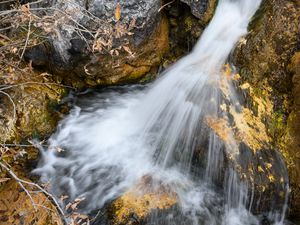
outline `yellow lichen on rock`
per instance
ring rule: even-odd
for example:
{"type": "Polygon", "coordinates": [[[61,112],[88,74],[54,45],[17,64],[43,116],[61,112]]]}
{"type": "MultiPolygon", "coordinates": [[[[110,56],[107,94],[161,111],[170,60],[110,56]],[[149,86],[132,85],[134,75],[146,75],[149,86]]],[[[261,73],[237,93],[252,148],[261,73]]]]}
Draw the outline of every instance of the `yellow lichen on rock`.
{"type": "MultiPolygon", "coordinates": [[[[235,139],[238,143],[243,142],[249,146],[254,152],[263,148],[267,146],[271,141],[264,121],[268,118],[272,118],[273,105],[269,95],[270,90],[267,87],[263,90],[261,90],[261,97],[257,96],[254,90],[249,83],[244,83],[239,86],[242,90],[247,91],[250,100],[254,106],[255,110],[242,106],[237,110],[235,106],[232,105],[228,107],[228,114],[232,115],[233,120],[232,129],[228,124],[227,120],[221,119],[214,120],[208,119],[208,124],[217,134],[223,141],[228,142],[228,135],[229,131],[232,133],[235,139]]],[[[230,101],[230,90],[231,82],[239,80],[240,76],[231,68],[229,64],[225,64],[222,72],[223,74],[220,79],[218,85],[223,94],[226,99],[230,101]]],[[[227,108],[223,103],[220,107],[222,111],[226,112],[227,108]]]]}
{"type": "Polygon", "coordinates": [[[223,119],[225,118],[214,119],[211,117],[207,117],[206,120],[208,126],[215,131],[218,136],[225,142],[228,142],[228,135],[232,132],[230,127],[228,125],[227,120],[223,119]]]}
{"type": "Polygon", "coordinates": [[[170,208],[177,203],[177,195],[171,191],[170,187],[162,185],[157,185],[152,183],[152,178],[148,176],[145,176],[140,183],[135,186],[113,202],[112,206],[113,210],[114,218],[114,224],[132,224],[131,218],[133,214],[137,220],[141,220],[151,213],[151,211],[156,209],[161,210],[170,208]]]}
{"type": "Polygon", "coordinates": [[[242,108],[241,112],[237,112],[234,108],[235,107],[230,107],[230,114],[233,116],[235,127],[237,130],[237,136],[238,140],[242,141],[250,147],[254,152],[263,148],[267,146],[267,144],[271,141],[266,131],[266,128],[260,117],[255,116],[251,110],[246,108],[242,108]]]}

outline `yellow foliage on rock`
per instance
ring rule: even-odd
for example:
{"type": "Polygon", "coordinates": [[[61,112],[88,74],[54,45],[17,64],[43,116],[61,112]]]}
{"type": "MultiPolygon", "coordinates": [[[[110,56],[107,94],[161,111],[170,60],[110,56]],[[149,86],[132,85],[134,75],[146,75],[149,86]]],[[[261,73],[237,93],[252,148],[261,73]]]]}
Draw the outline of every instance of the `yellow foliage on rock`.
{"type": "Polygon", "coordinates": [[[152,177],[148,176],[144,176],[140,183],[139,183],[116,200],[112,203],[114,218],[114,224],[125,224],[127,225],[132,224],[131,218],[133,214],[137,220],[141,220],[145,218],[153,210],[157,209],[161,210],[170,208],[177,203],[177,196],[169,187],[162,184],[157,186],[152,183],[152,177]]]}

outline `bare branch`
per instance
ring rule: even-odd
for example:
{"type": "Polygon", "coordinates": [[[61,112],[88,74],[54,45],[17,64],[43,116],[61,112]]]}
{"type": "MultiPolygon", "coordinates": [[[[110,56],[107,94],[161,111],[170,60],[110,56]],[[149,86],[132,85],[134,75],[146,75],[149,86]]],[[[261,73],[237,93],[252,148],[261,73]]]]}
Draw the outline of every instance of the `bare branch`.
{"type": "Polygon", "coordinates": [[[5,92],[0,89],[0,93],[7,96],[11,102],[13,106],[13,122],[17,121],[16,120],[16,106],[12,98],[9,94],[5,92]]]}
{"type": "Polygon", "coordinates": [[[44,82],[46,83],[40,82],[26,82],[22,83],[16,84],[3,85],[2,88],[0,84],[0,91],[6,90],[9,89],[20,86],[31,85],[43,85],[47,86],[49,85],[53,85],[61,87],[63,87],[71,89],[76,90],[74,87],[66,85],[58,84],[59,83],[44,82]]]}
{"type": "Polygon", "coordinates": [[[22,54],[21,54],[19,63],[20,63],[26,50],[28,43],[30,35],[31,29],[32,18],[31,15],[29,21],[28,26],[28,30],[26,39],[24,48],[23,49],[22,54]]]}

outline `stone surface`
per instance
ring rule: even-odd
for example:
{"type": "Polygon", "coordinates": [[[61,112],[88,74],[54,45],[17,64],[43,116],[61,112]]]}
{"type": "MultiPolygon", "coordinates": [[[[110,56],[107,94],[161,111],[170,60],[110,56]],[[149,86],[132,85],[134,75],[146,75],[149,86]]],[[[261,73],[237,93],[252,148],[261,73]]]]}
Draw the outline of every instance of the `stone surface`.
{"type": "MultiPolygon", "coordinates": [[[[179,50],[174,53],[176,47],[183,45],[185,49],[191,50],[191,47],[199,37],[205,26],[212,17],[216,4],[216,0],[202,1],[184,1],[171,4],[161,8],[161,0],[147,1],[143,0],[135,1],[114,2],[106,0],[94,0],[82,2],[77,0],[67,1],[59,0],[51,6],[59,9],[48,14],[55,20],[55,27],[49,25],[47,21],[43,23],[41,28],[48,32],[48,43],[33,47],[26,52],[25,57],[28,61],[32,61],[33,66],[40,67],[46,67],[53,73],[61,77],[65,83],[78,87],[94,86],[129,83],[133,81],[148,79],[145,75],[152,75],[157,73],[158,67],[169,48],[169,42],[172,47],[172,54],[176,58],[184,53],[179,50]],[[166,12],[173,17],[168,17],[169,21],[162,15],[166,12]],[[169,41],[169,29],[172,29],[170,36],[173,41],[169,41]],[[168,26],[168,22],[174,25],[168,26]]],[[[168,61],[173,61],[168,54],[168,61]]]]}
{"type": "Polygon", "coordinates": [[[48,33],[49,43],[44,44],[44,47],[36,46],[30,49],[26,52],[25,57],[28,61],[32,61],[33,66],[43,66],[48,68],[52,72],[59,75],[67,83],[77,86],[86,86],[107,85],[128,82],[139,79],[147,73],[155,73],[164,54],[168,49],[168,27],[166,19],[162,19],[159,9],[161,5],[161,0],[155,0],[147,1],[143,0],[135,1],[134,0],[119,2],[93,0],[84,2],[75,0],[69,1],[58,0],[51,7],[58,8],[54,12],[50,11],[49,16],[56,20],[55,27],[52,25],[45,29],[48,33]]]}
{"type": "Polygon", "coordinates": [[[0,108],[1,112],[0,121],[1,124],[0,129],[0,139],[1,143],[17,143],[27,138],[36,138],[43,137],[50,134],[55,129],[58,118],[55,112],[55,108],[60,100],[65,90],[63,87],[56,83],[52,79],[51,75],[44,73],[42,74],[28,71],[30,70],[21,71],[8,67],[10,76],[6,77],[6,73],[0,74],[0,78],[4,85],[9,83],[8,88],[3,91],[8,95],[1,94],[1,103],[0,108]]]}
{"type": "Polygon", "coordinates": [[[113,1],[107,0],[92,0],[87,2],[87,9],[94,15],[100,18],[107,19],[112,19],[115,15],[116,5],[118,1],[120,5],[120,11],[121,13],[120,20],[124,21],[129,24],[132,20],[136,20],[137,27],[141,27],[134,36],[136,43],[139,43],[144,40],[148,38],[152,33],[154,29],[157,25],[157,23],[160,19],[160,15],[159,10],[161,4],[161,0],[152,0],[148,1],[142,0],[113,1]]]}
{"type": "Polygon", "coordinates": [[[287,121],[287,126],[283,140],[283,147],[285,151],[288,165],[289,165],[290,179],[291,185],[293,189],[292,193],[292,197],[291,208],[293,215],[296,217],[300,215],[300,52],[296,52],[292,58],[289,66],[289,70],[293,75],[292,81],[293,83],[292,94],[293,92],[293,101],[290,107],[290,112],[287,121]]]}
{"type": "Polygon", "coordinates": [[[207,23],[211,18],[214,12],[217,2],[216,0],[180,0],[190,6],[192,14],[202,21],[202,22],[207,23]]]}
{"type": "Polygon", "coordinates": [[[240,41],[232,57],[233,62],[239,69],[242,83],[248,83],[252,91],[252,96],[248,96],[246,103],[255,114],[259,108],[256,103],[256,99],[266,100],[271,102],[271,107],[267,107],[265,112],[263,112],[262,120],[266,127],[268,136],[271,138],[271,143],[276,148],[280,149],[285,159],[289,172],[291,188],[292,187],[290,216],[299,216],[300,201],[299,200],[299,184],[300,182],[298,172],[300,168],[299,159],[299,131],[296,127],[299,120],[299,110],[297,100],[299,98],[297,89],[299,80],[297,73],[297,63],[296,56],[292,57],[299,47],[300,25],[300,5],[299,1],[264,0],[249,27],[250,31],[248,35],[240,41]],[[289,63],[291,72],[288,68],[289,63]]]}

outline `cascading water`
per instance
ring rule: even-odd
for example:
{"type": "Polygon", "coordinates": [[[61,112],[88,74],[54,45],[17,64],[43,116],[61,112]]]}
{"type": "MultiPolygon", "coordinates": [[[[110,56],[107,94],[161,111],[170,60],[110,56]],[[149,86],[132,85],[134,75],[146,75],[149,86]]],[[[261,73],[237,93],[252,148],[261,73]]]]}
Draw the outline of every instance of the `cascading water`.
{"type": "MultiPolygon", "coordinates": [[[[227,133],[228,143],[224,144],[218,135],[207,125],[210,118],[228,118],[226,111],[219,108],[221,104],[234,106],[234,110],[239,111],[238,98],[230,82],[225,81],[229,91],[226,99],[222,90],[223,76],[221,71],[228,56],[240,37],[246,34],[249,21],[260,4],[260,0],[219,0],[215,15],[192,52],[171,67],[158,79],[147,87],[127,87],[96,94],[91,98],[83,98],[84,102],[72,110],[69,116],[60,123],[58,130],[49,140],[50,148],[41,150],[43,158],[35,172],[41,175],[42,181],[50,182],[52,192],[57,196],[68,195],[70,201],[80,197],[85,199],[80,209],[86,213],[104,206],[141,181],[146,175],[159,184],[170,187],[172,193],[176,193],[178,208],[171,217],[163,219],[152,215],[149,224],[224,224],[233,225],[259,224],[259,218],[254,216],[250,212],[253,199],[246,181],[242,181],[238,175],[238,162],[239,148],[232,133],[227,133]],[[175,219],[179,213],[182,219],[175,219]]],[[[278,222],[284,222],[281,217],[278,222]]]]}

